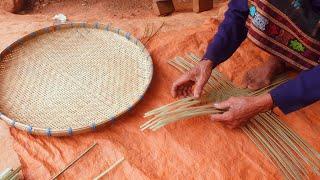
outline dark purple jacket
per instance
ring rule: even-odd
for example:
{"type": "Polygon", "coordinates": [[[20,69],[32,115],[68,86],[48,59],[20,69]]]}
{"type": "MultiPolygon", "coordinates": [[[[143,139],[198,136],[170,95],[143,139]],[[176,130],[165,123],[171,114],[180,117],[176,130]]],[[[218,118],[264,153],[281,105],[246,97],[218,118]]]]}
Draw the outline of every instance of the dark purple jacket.
{"type": "MultiPolygon", "coordinates": [[[[226,11],[224,21],[220,25],[217,33],[212,41],[209,45],[205,54],[204,57],[211,60],[216,64],[220,64],[229,58],[246,38],[248,30],[245,25],[249,13],[248,4],[248,0],[231,0],[229,4],[229,9],[226,11]]],[[[275,104],[285,113],[289,113],[297,110],[313,103],[320,99],[320,65],[310,70],[301,72],[296,78],[283,84],[271,91],[271,95],[275,104]]],[[[320,12],[320,0],[311,0],[314,10],[320,12]]]]}

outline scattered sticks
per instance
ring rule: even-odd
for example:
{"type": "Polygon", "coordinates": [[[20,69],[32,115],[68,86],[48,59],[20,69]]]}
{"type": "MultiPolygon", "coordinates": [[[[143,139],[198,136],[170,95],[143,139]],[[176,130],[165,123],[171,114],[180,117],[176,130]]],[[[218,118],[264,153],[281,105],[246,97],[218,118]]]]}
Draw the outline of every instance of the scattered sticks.
{"type": "Polygon", "coordinates": [[[149,27],[149,25],[146,26],[143,37],[142,36],[141,40],[145,38],[148,38],[145,40],[146,41],[142,43],[146,46],[147,46],[147,45],[152,38],[157,35],[164,26],[165,24],[165,22],[161,22],[163,23],[159,26],[155,32],[152,31],[154,31],[154,27],[152,26],[151,30],[149,27]]]}

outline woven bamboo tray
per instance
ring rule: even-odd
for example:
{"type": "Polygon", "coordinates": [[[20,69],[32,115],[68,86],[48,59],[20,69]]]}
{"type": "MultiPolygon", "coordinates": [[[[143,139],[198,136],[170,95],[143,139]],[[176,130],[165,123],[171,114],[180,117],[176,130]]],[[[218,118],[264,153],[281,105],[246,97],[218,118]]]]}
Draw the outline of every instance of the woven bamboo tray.
{"type": "Polygon", "coordinates": [[[55,136],[71,135],[95,129],[99,126],[113,120],[120,115],[129,110],[142,98],[152,79],[153,69],[151,56],[142,43],[128,33],[109,25],[80,23],[71,23],[69,24],[57,25],[45,28],[32,33],[18,40],[1,52],[0,57],[0,113],[0,118],[7,123],[12,126],[32,134],[55,136]]]}

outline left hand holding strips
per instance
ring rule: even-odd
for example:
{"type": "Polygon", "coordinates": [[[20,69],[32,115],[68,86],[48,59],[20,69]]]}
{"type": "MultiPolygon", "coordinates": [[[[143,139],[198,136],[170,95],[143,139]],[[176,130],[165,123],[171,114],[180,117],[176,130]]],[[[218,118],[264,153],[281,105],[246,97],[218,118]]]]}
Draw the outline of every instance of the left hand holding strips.
{"type": "Polygon", "coordinates": [[[227,111],[222,114],[217,114],[211,115],[211,120],[216,121],[224,123],[227,127],[232,128],[236,128],[240,126],[245,124],[249,120],[258,114],[270,110],[273,106],[273,102],[272,98],[270,94],[265,94],[267,95],[262,95],[254,97],[232,97],[225,101],[218,103],[214,104],[214,107],[218,109],[227,109],[227,111]]]}

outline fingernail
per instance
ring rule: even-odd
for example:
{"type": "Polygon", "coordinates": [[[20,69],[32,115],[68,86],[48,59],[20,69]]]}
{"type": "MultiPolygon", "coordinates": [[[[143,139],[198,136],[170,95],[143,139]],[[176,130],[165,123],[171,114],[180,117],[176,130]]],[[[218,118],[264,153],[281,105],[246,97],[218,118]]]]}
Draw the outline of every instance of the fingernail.
{"type": "Polygon", "coordinates": [[[219,105],[216,103],[213,104],[214,107],[218,107],[219,105]]]}

